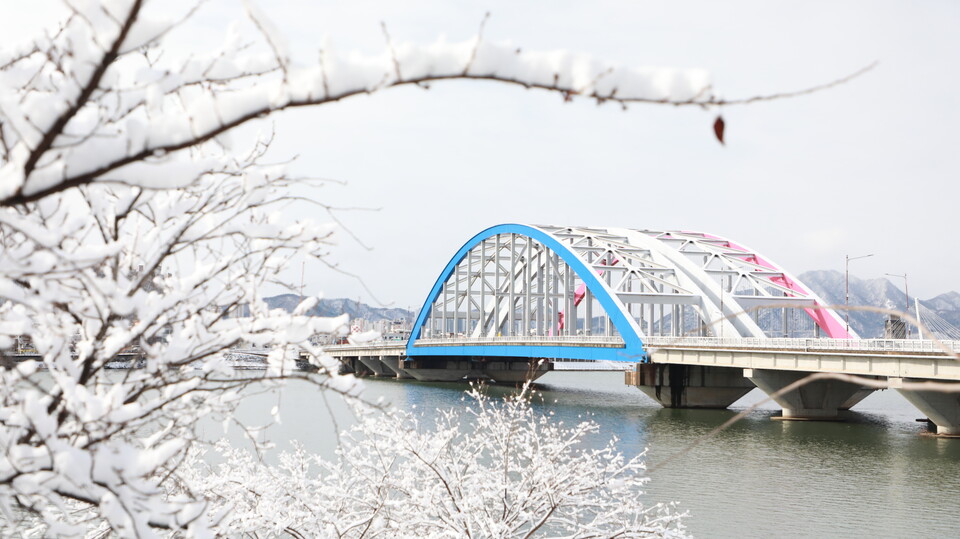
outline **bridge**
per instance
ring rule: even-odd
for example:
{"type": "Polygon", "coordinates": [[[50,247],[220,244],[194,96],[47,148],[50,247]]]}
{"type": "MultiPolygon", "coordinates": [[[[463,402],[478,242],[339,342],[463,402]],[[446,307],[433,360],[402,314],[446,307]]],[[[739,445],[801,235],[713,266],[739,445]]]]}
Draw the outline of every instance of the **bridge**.
{"type": "Polygon", "coordinates": [[[504,224],[486,229],[468,240],[450,259],[431,288],[406,342],[327,347],[347,368],[372,374],[444,381],[483,376],[503,383],[534,379],[551,370],[556,360],[597,360],[635,364],[625,379],[667,407],[725,408],[757,386],[775,398],[786,419],[836,419],[872,392],[874,388],[838,380],[818,380],[784,393],[783,389],[812,372],[851,374],[887,381],[931,419],[939,434],[960,434],[960,399],[957,394],[902,388],[904,381],[960,381],[959,342],[860,339],[842,318],[809,288],[769,258],[731,239],[701,232],[504,224]]]}

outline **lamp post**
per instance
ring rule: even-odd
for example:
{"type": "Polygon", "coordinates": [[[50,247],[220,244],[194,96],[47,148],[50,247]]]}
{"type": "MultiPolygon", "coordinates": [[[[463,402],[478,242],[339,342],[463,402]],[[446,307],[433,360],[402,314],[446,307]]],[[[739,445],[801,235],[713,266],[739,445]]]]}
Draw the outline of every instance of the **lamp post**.
{"type": "Polygon", "coordinates": [[[849,265],[850,261],[874,256],[874,254],[869,254],[865,255],[852,257],[845,255],[845,315],[846,332],[849,334],[850,325],[849,324],[849,265]]]}
{"type": "MultiPolygon", "coordinates": [[[[902,274],[895,274],[887,273],[884,275],[890,276],[899,277],[904,279],[905,287],[905,297],[906,295],[905,303],[906,305],[904,313],[909,315],[910,306],[909,299],[908,282],[906,273],[902,274]]],[[[910,326],[909,324],[906,325],[907,337],[908,339],[910,336],[910,326]]]]}

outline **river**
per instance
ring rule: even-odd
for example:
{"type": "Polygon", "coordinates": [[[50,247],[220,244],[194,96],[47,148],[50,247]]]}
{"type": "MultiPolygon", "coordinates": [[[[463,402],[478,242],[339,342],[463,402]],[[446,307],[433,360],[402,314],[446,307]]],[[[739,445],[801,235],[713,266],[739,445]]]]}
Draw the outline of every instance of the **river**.
{"type": "MultiPolygon", "coordinates": [[[[854,418],[845,422],[786,422],[769,419],[780,412],[774,403],[766,403],[739,422],[680,457],[656,467],[764,396],[756,389],[727,410],[665,410],[634,387],[625,386],[620,372],[552,372],[539,380],[542,397],[534,406],[552,409],[557,420],[571,422],[587,414],[600,425],[601,432],[589,442],[600,446],[617,435],[621,452],[631,457],[648,448],[647,463],[652,469],[644,502],[676,501],[681,510],[689,512],[686,526],[695,537],[960,537],[960,440],[922,436],[926,426],[914,420],[922,415],[893,390],[876,392],[854,408],[854,418]]],[[[351,423],[351,413],[337,396],[323,397],[313,385],[292,383],[281,392],[255,395],[239,410],[244,421],[267,421],[270,408],[279,403],[282,422],[265,430],[263,436],[285,450],[295,438],[311,450],[330,456],[335,446],[335,428],[351,423]]],[[[465,384],[422,383],[408,380],[364,379],[363,397],[430,414],[433,410],[460,406],[465,384]]],[[[494,386],[491,391],[500,395],[512,389],[494,386]]],[[[240,442],[240,434],[230,430],[228,437],[240,442]]]]}

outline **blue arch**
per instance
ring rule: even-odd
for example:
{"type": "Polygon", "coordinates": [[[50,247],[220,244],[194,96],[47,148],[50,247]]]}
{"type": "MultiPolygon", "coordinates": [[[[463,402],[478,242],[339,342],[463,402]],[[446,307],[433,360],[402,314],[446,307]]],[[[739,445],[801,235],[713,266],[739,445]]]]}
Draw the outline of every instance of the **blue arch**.
{"type": "Polygon", "coordinates": [[[598,359],[626,362],[635,362],[648,357],[634,322],[624,311],[618,299],[614,298],[599,276],[588,267],[581,258],[549,233],[534,227],[518,224],[500,224],[482,231],[466,242],[447,264],[433,286],[413,326],[406,347],[407,357],[426,356],[469,356],[554,358],[569,359],[598,359]],[[503,345],[479,345],[415,347],[414,342],[419,338],[425,321],[444,284],[469,251],[484,240],[498,234],[508,234],[512,233],[528,237],[537,241],[561,257],[566,264],[580,277],[604,309],[624,341],[624,347],[572,346],[547,345],[543,346],[503,345]]]}

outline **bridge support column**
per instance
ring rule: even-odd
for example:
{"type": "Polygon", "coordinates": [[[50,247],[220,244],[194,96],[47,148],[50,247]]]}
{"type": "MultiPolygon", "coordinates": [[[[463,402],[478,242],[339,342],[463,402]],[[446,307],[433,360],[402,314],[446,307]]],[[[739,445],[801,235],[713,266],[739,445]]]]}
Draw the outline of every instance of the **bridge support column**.
{"type": "MultiPolygon", "coordinates": [[[[837,380],[817,380],[773,398],[782,408],[782,419],[815,420],[837,420],[843,418],[844,412],[874,391],[859,385],[837,380]]],[[[743,374],[768,395],[772,395],[789,385],[809,375],[807,372],[770,370],[760,369],[744,369],[743,374]]]]}
{"type": "Polygon", "coordinates": [[[346,356],[338,358],[340,362],[339,374],[354,374],[355,376],[362,377],[372,374],[371,370],[359,360],[359,357],[352,357],[346,356]]]}
{"type": "Polygon", "coordinates": [[[395,375],[397,379],[412,379],[413,377],[406,372],[402,367],[403,366],[404,358],[399,356],[386,356],[380,358],[384,366],[395,375]]]}
{"type": "Polygon", "coordinates": [[[360,356],[358,358],[361,363],[370,370],[375,377],[392,376],[393,374],[384,364],[379,356],[360,356]]]}
{"type": "MultiPolygon", "coordinates": [[[[934,391],[908,390],[898,388],[897,390],[912,404],[925,414],[936,427],[936,434],[960,436],[960,394],[934,391]]],[[[922,382],[926,380],[914,379],[909,379],[910,382],[922,382]]],[[[891,379],[891,386],[896,379],[891,379]]]]}
{"type": "Polygon", "coordinates": [[[342,357],[335,357],[339,364],[338,374],[343,375],[350,374],[354,373],[353,367],[346,358],[342,357]]]}
{"type": "Polygon", "coordinates": [[[636,371],[625,373],[625,384],[635,386],[666,408],[704,408],[721,409],[726,408],[752,390],[755,386],[743,377],[740,369],[719,367],[659,364],[637,364],[636,371]]]}
{"type": "Polygon", "coordinates": [[[529,380],[534,381],[553,369],[553,364],[549,361],[537,359],[524,360],[491,360],[483,364],[483,373],[498,383],[516,384],[523,383],[529,380]]]}
{"type": "Polygon", "coordinates": [[[433,381],[448,382],[459,381],[469,375],[480,375],[482,367],[468,359],[437,356],[432,357],[421,357],[409,358],[403,362],[403,370],[418,381],[433,381]]]}

